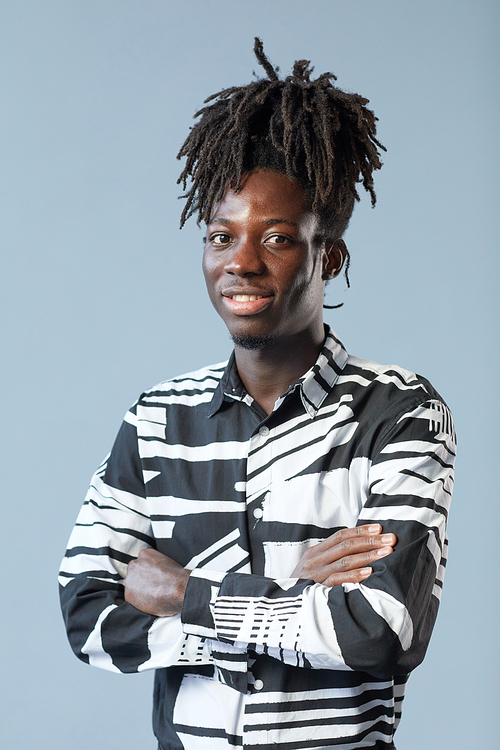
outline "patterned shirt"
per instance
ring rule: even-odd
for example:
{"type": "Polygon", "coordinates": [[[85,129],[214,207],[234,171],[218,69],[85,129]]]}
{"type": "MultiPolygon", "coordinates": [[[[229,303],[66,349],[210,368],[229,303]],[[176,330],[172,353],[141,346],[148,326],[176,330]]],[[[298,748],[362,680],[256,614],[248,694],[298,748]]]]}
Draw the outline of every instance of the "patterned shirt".
{"type": "Polygon", "coordinates": [[[382,366],[349,355],[329,328],[318,362],[278,400],[268,416],[244,389],[233,359],[166,382],[144,393],[126,416],[111,453],[96,473],[72,534],[60,574],[62,606],[71,645],[81,660],[118,673],[156,669],[153,724],[161,750],[221,750],[236,746],[260,750],[277,746],[291,750],[310,748],[392,748],[408,675],[423,659],[437,613],[447,552],[446,523],[452,488],[455,438],[449,410],[427,380],[396,366],[382,366]],[[392,554],[372,564],[373,574],[361,583],[333,587],[289,577],[305,550],[340,529],[375,522],[398,539],[392,554]],[[192,570],[181,616],[156,618],[139,611],[123,599],[127,563],[148,545],[192,570]]]}

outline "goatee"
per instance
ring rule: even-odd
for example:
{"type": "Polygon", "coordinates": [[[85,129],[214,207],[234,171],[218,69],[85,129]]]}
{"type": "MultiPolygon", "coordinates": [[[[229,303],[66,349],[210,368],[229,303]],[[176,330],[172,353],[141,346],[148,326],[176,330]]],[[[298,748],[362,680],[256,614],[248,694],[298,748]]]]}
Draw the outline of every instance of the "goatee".
{"type": "Polygon", "coordinates": [[[231,338],[235,346],[248,350],[257,350],[266,348],[273,344],[275,340],[275,336],[256,337],[248,335],[249,336],[236,336],[230,335],[231,338]]]}

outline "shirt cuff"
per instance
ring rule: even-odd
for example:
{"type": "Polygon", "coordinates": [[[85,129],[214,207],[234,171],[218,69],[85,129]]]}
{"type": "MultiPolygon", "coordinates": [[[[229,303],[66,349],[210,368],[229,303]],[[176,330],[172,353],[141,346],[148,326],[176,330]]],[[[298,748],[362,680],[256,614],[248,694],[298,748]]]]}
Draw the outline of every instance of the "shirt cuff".
{"type": "Polygon", "coordinates": [[[209,646],[215,669],[214,676],[221,682],[242,693],[246,693],[248,689],[248,658],[245,644],[234,645],[217,640],[216,628],[212,612],[212,608],[218,597],[221,584],[227,573],[196,569],[191,572],[186,589],[181,616],[184,633],[209,639],[209,646]]]}
{"type": "Polygon", "coordinates": [[[222,581],[226,574],[225,572],[211,571],[200,569],[194,569],[190,574],[185,592],[183,605],[181,613],[181,619],[184,633],[213,639],[217,637],[215,624],[211,607],[217,598],[222,581]]]}

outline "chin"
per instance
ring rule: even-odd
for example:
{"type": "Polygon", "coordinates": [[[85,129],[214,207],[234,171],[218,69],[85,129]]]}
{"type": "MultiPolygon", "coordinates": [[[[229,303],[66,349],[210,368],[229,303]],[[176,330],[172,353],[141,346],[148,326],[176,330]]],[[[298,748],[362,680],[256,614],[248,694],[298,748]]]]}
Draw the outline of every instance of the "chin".
{"type": "Polygon", "coordinates": [[[270,335],[261,337],[249,335],[237,336],[239,335],[230,335],[231,338],[235,346],[247,350],[258,350],[266,348],[273,345],[277,337],[270,335]]]}

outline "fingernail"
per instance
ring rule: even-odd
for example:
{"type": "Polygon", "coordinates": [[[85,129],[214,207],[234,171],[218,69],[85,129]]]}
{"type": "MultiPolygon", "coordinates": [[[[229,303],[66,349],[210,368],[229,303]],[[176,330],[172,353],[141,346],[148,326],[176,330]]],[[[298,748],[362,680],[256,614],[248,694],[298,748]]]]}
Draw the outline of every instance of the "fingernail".
{"type": "Polygon", "coordinates": [[[368,527],[368,531],[371,533],[376,533],[380,531],[381,529],[381,528],[380,524],[373,524],[369,526],[368,527]]]}
{"type": "Polygon", "coordinates": [[[393,539],[392,534],[385,534],[381,536],[381,541],[384,543],[391,543],[393,539]]]}
{"type": "Polygon", "coordinates": [[[377,555],[381,557],[389,554],[392,552],[392,548],[390,547],[383,547],[377,550],[377,555]]]}
{"type": "Polygon", "coordinates": [[[360,575],[364,578],[365,578],[372,574],[373,570],[372,568],[368,567],[366,568],[362,568],[360,571],[360,575]]]}

